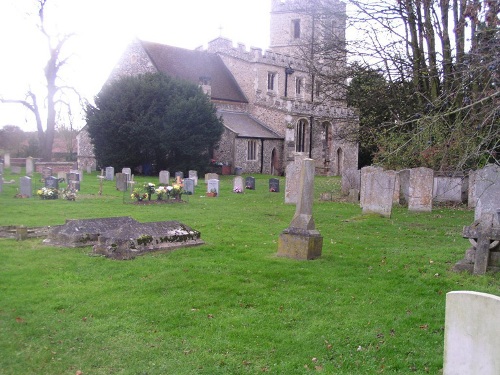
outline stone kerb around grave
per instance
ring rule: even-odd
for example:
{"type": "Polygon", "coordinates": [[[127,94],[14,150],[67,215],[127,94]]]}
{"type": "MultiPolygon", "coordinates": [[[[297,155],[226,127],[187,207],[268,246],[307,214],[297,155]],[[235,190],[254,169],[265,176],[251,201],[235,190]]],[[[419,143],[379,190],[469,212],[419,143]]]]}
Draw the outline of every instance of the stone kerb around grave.
{"type": "Polygon", "coordinates": [[[443,375],[500,375],[500,297],[489,294],[470,291],[456,291],[447,293],[446,300],[443,375]]]}

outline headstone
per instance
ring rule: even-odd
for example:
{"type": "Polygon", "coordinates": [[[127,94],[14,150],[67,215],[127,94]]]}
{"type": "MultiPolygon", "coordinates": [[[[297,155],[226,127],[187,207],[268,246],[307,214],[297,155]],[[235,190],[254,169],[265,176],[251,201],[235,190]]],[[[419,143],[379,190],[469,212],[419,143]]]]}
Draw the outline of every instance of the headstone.
{"type": "Polygon", "coordinates": [[[11,167],[10,158],[10,153],[5,153],[3,158],[4,160],[4,166],[5,168],[9,168],[11,167]]]}
{"type": "Polygon", "coordinates": [[[363,194],[363,200],[364,198],[362,209],[363,214],[374,213],[387,217],[391,217],[396,177],[396,171],[385,171],[376,167],[363,175],[362,186],[365,190],[363,194]]]}
{"type": "Polygon", "coordinates": [[[11,173],[14,174],[21,174],[21,167],[19,166],[11,166],[11,173]]]}
{"type": "Polygon", "coordinates": [[[208,173],[206,174],[205,175],[205,183],[209,183],[207,182],[212,179],[217,179],[218,181],[219,177],[217,173],[208,173]]]}
{"type": "Polygon", "coordinates": [[[236,193],[243,193],[244,191],[243,177],[241,176],[236,176],[233,180],[233,192],[236,193]]]}
{"type": "Polygon", "coordinates": [[[34,162],[33,157],[27,157],[25,163],[26,174],[27,176],[31,176],[33,174],[34,170],[34,162]]]}
{"type": "Polygon", "coordinates": [[[44,180],[44,185],[46,188],[55,189],[59,189],[59,181],[56,177],[52,176],[50,176],[44,180]]]}
{"type": "Polygon", "coordinates": [[[405,169],[398,172],[399,180],[399,187],[400,191],[399,198],[399,204],[404,206],[408,206],[409,195],[410,173],[410,169],[405,169]]]}
{"type": "Polygon", "coordinates": [[[444,354],[443,375],[463,375],[467,374],[496,375],[500,374],[500,358],[499,354],[500,342],[500,296],[471,291],[455,291],[447,293],[446,300],[444,343],[444,354]]]}
{"type": "Polygon", "coordinates": [[[319,232],[315,229],[315,225],[312,213],[314,194],[314,178],[315,168],[313,159],[304,159],[300,177],[299,195],[297,201],[295,214],[288,228],[283,231],[279,236],[277,256],[281,256],[304,260],[314,259],[321,256],[322,250],[323,239],[319,232]]]}
{"type": "Polygon", "coordinates": [[[68,181],[80,181],[80,175],[78,171],[72,170],[68,173],[67,172],[67,177],[66,177],[68,181]]]}
{"type": "Polygon", "coordinates": [[[92,172],[92,167],[90,164],[86,166],[86,170],[87,174],[93,173],[92,172]]]}
{"type": "Polygon", "coordinates": [[[500,166],[492,164],[490,164],[476,172],[475,181],[475,195],[476,201],[474,219],[477,220],[481,220],[483,216],[493,216],[495,221],[492,223],[498,226],[499,222],[498,214],[500,216],[500,166]]]}
{"type": "Polygon", "coordinates": [[[476,171],[471,170],[470,172],[469,170],[468,189],[468,208],[475,208],[476,202],[475,187],[476,189],[476,171]]]}
{"type": "Polygon", "coordinates": [[[279,180],[275,178],[271,178],[270,180],[269,178],[269,191],[272,192],[278,192],[280,191],[279,186],[279,180]]]}
{"type": "Polygon", "coordinates": [[[195,186],[199,185],[198,184],[198,172],[195,170],[189,170],[188,174],[189,178],[193,179],[194,181],[195,186]]]}
{"type": "Polygon", "coordinates": [[[119,191],[123,192],[127,191],[127,189],[128,175],[124,173],[116,173],[115,178],[116,176],[116,189],[119,191]]]}
{"type": "Polygon", "coordinates": [[[52,176],[52,168],[48,167],[43,167],[42,170],[42,179],[44,180],[52,176]]]}
{"type": "Polygon", "coordinates": [[[129,179],[131,175],[131,168],[125,167],[126,168],[122,168],[122,172],[120,173],[127,174],[128,176],[129,179]]]}
{"type": "Polygon", "coordinates": [[[245,188],[251,190],[255,190],[255,178],[252,176],[247,176],[245,180],[245,188]]]}
{"type": "Polygon", "coordinates": [[[341,183],[341,190],[343,195],[348,195],[350,190],[353,189],[357,189],[359,192],[361,180],[361,175],[360,170],[354,169],[347,169],[342,172],[341,183]]]}
{"type": "Polygon", "coordinates": [[[366,186],[365,186],[368,180],[366,176],[370,176],[371,179],[372,172],[373,173],[377,171],[383,171],[383,168],[374,166],[365,166],[367,167],[363,167],[360,171],[360,207],[364,207],[365,195],[366,190],[367,192],[366,186]]]}
{"type": "Polygon", "coordinates": [[[395,184],[393,196],[393,204],[399,205],[400,195],[400,182],[399,173],[397,172],[395,172],[395,184]]]}
{"type": "Polygon", "coordinates": [[[113,181],[114,179],[114,167],[106,167],[105,172],[105,179],[108,180],[113,181]]]}
{"type": "Polygon", "coordinates": [[[286,179],[285,180],[285,203],[295,204],[298,200],[299,191],[300,183],[300,178],[302,166],[302,162],[306,157],[305,153],[295,153],[294,157],[294,161],[289,163],[286,167],[285,172],[286,179]]]}
{"type": "Polygon", "coordinates": [[[433,195],[433,200],[436,202],[445,202],[462,203],[462,187],[464,180],[464,176],[434,176],[433,195]]]}
{"type": "Polygon", "coordinates": [[[128,180],[127,182],[128,190],[129,188],[130,192],[132,192],[135,186],[136,181],[134,181],[134,175],[132,174],[128,180]]]}
{"type": "Polygon", "coordinates": [[[80,188],[80,181],[76,181],[72,180],[68,182],[68,186],[72,189],[78,191],[82,190],[80,188]]]}
{"type": "Polygon", "coordinates": [[[160,184],[167,185],[169,185],[170,181],[170,174],[168,171],[164,170],[163,170],[159,172],[159,180],[160,184]]]}
{"type": "Polygon", "coordinates": [[[32,197],[32,181],[30,177],[26,176],[19,178],[20,184],[20,194],[25,197],[32,197]]]}
{"type": "Polygon", "coordinates": [[[190,178],[185,178],[183,181],[183,188],[186,194],[189,195],[193,195],[195,192],[195,183],[194,179],[190,178]]]}
{"type": "Polygon", "coordinates": [[[184,178],[184,175],[182,171],[176,171],[175,173],[175,177],[177,180],[177,177],[181,177],[179,178],[182,179],[184,178]]]}
{"type": "Polygon", "coordinates": [[[432,169],[421,167],[419,168],[413,168],[410,170],[409,187],[408,210],[416,212],[432,212],[432,202],[434,179],[434,173],[432,169]]]}
{"type": "Polygon", "coordinates": [[[217,179],[209,179],[207,183],[207,192],[212,193],[210,192],[215,192],[219,197],[219,180],[217,179]]]}
{"type": "Polygon", "coordinates": [[[57,173],[57,177],[61,182],[61,179],[64,179],[65,181],[69,181],[68,174],[66,172],[62,171],[58,171],[57,173]]]}

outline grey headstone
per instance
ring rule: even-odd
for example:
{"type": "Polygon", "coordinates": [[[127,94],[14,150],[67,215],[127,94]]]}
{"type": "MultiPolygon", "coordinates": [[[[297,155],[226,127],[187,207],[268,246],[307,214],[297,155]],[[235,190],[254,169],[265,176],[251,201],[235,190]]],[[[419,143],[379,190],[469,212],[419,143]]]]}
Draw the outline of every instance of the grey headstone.
{"type": "Polygon", "coordinates": [[[170,181],[170,173],[167,171],[165,170],[163,170],[159,172],[159,183],[165,185],[169,185],[170,181]]]}
{"type": "Polygon", "coordinates": [[[55,190],[59,189],[59,182],[57,178],[58,177],[51,176],[47,178],[46,177],[44,184],[44,185],[46,188],[57,189],[55,190]]]}
{"type": "Polygon", "coordinates": [[[255,190],[255,178],[252,176],[247,176],[245,180],[245,188],[251,190],[255,190]]]}
{"type": "Polygon", "coordinates": [[[365,192],[367,192],[366,185],[369,180],[371,182],[372,174],[377,171],[383,171],[383,168],[379,167],[371,166],[365,166],[367,167],[363,167],[360,171],[360,207],[364,207],[365,196],[365,192]],[[369,179],[368,178],[369,175],[369,179]]]}
{"type": "Polygon", "coordinates": [[[48,167],[43,167],[42,170],[42,178],[43,180],[47,179],[47,178],[52,176],[52,168],[48,167]]]}
{"type": "Polygon", "coordinates": [[[26,176],[19,178],[20,184],[20,194],[27,197],[32,197],[32,189],[33,191],[32,184],[32,180],[30,177],[26,176]]]}
{"type": "Polygon", "coordinates": [[[475,194],[476,202],[474,218],[475,220],[479,220],[484,216],[489,216],[493,215],[495,225],[499,224],[498,214],[500,213],[500,166],[491,164],[476,172],[475,181],[475,194]]]}
{"type": "Polygon", "coordinates": [[[25,163],[26,175],[30,176],[33,174],[34,170],[34,162],[33,157],[27,157],[25,163]]]}
{"type": "Polygon", "coordinates": [[[446,299],[443,375],[463,375],[467,374],[494,375],[500,374],[500,358],[499,354],[500,342],[500,297],[489,294],[470,291],[457,291],[447,293],[446,299]]]}
{"type": "Polygon", "coordinates": [[[289,163],[286,167],[285,172],[286,179],[285,180],[285,203],[295,204],[298,200],[299,189],[300,185],[300,178],[303,160],[306,158],[306,154],[302,153],[295,153],[294,157],[294,161],[289,163]]]}
{"type": "Polygon", "coordinates": [[[207,183],[207,192],[213,192],[215,189],[215,191],[217,194],[218,197],[219,195],[219,180],[217,179],[209,179],[207,183]]]}
{"type": "Polygon", "coordinates": [[[363,203],[362,210],[363,214],[372,213],[379,214],[386,217],[390,217],[392,212],[392,206],[393,202],[396,177],[396,171],[386,171],[376,168],[364,174],[362,182],[362,186],[365,190],[363,194],[363,203]]]}
{"type": "Polygon", "coordinates": [[[9,168],[11,167],[10,158],[10,153],[5,153],[3,158],[4,160],[4,164],[5,168],[9,168]]]}
{"type": "Polygon", "coordinates": [[[124,173],[116,173],[115,178],[116,176],[116,189],[119,191],[123,192],[127,191],[127,189],[128,175],[124,173]]]}
{"type": "Polygon", "coordinates": [[[184,175],[182,171],[176,171],[175,174],[175,178],[180,177],[182,180],[184,177],[184,175]]]}
{"type": "Polygon", "coordinates": [[[400,185],[399,204],[406,206],[408,205],[409,197],[410,174],[410,169],[405,169],[398,172],[399,179],[400,185]]]}
{"type": "Polygon", "coordinates": [[[189,178],[193,179],[194,181],[195,186],[199,185],[198,184],[198,172],[195,170],[189,170],[188,173],[189,178]]]}
{"type": "Polygon", "coordinates": [[[108,180],[113,181],[114,179],[114,167],[106,167],[105,172],[105,179],[108,180]]]}
{"type": "Polygon", "coordinates": [[[123,174],[127,174],[129,177],[130,179],[131,173],[131,168],[125,167],[126,168],[122,168],[122,172],[123,174]]]}
{"type": "Polygon", "coordinates": [[[236,176],[233,180],[233,192],[239,193],[243,193],[244,191],[243,180],[242,176],[236,176]]]}
{"type": "Polygon", "coordinates": [[[21,174],[21,167],[19,166],[11,166],[11,173],[14,174],[21,174]]]}
{"type": "Polygon", "coordinates": [[[433,197],[434,202],[447,202],[462,203],[462,186],[465,178],[462,176],[434,176],[433,197]]]}
{"type": "Polygon", "coordinates": [[[419,168],[413,168],[410,170],[408,210],[418,212],[432,212],[432,203],[434,180],[434,173],[432,169],[421,167],[419,168]]]}
{"type": "Polygon", "coordinates": [[[269,191],[272,192],[279,192],[280,190],[279,184],[279,180],[275,178],[271,178],[270,180],[269,178],[269,191]]]}
{"type": "Polygon", "coordinates": [[[194,179],[190,178],[185,178],[183,181],[184,186],[183,188],[187,195],[193,195],[195,192],[195,183],[194,179]]]}

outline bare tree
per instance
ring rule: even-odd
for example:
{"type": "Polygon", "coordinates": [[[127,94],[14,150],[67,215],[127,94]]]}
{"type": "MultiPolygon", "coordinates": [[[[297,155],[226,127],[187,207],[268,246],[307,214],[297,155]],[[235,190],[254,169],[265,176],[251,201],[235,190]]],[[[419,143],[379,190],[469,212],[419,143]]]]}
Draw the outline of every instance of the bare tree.
{"type": "Polygon", "coordinates": [[[69,57],[64,50],[67,42],[74,34],[59,34],[55,35],[49,32],[47,28],[45,13],[47,8],[48,0],[37,0],[38,11],[37,18],[37,27],[45,39],[47,46],[49,56],[44,69],[45,86],[46,92],[42,95],[38,95],[37,91],[30,88],[23,99],[16,99],[0,98],[1,102],[21,105],[28,109],[33,115],[36,123],[40,150],[42,159],[49,162],[52,158],[52,150],[56,127],[56,119],[58,111],[68,108],[68,102],[66,99],[68,95],[78,95],[75,90],[71,87],[63,85],[60,77],[61,69],[67,64],[69,57]]]}

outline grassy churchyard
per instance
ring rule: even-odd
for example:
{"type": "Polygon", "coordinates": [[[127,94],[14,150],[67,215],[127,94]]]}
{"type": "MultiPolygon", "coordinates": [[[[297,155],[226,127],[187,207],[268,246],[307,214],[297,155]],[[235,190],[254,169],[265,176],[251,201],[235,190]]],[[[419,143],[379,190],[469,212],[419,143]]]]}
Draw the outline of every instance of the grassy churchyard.
{"type": "MultiPolygon", "coordinates": [[[[316,177],[314,212],[315,224],[324,239],[322,257],[310,262],[276,257],[278,235],[290,224],[296,206],[284,204],[284,178],[280,178],[281,193],[270,193],[267,184],[270,176],[256,176],[256,190],[236,194],[232,192],[232,176],[221,176],[220,197],[205,198],[205,187],[201,179],[194,196],[183,196],[188,203],[153,205],[124,204],[124,194],[116,191],[114,182],[105,180],[101,197],[97,175],[85,174],[76,201],[14,198],[18,185],[4,185],[0,198],[0,225],[45,226],[63,224],[66,219],[129,216],[141,222],[168,220],[178,220],[201,232],[206,245],[164,253],[149,254],[129,261],[117,261],[90,255],[91,248],[62,248],[43,246],[40,238],[22,241],[0,238],[0,374],[176,374],[367,374],[390,373],[440,374],[443,362],[445,294],[455,290],[471,290],[500,295],[500,275],[474,276],[454,273],[450,269],[464,254],[470,242],[462,237],[462,227],[473,222],[473,211],[465,209],[434,208],[432,213],[410,213],[404,208],[394,208],[391,220],[373,215],[362,216],[358,204],[319,201],[320,192],[330,191],[338,195],[340,178],[316,177]]],[[[136,181],[158,183],[158,178],[140,178],[136,181]]],[[[4,180],[20,178],[5,172],[4,180]]]]}

